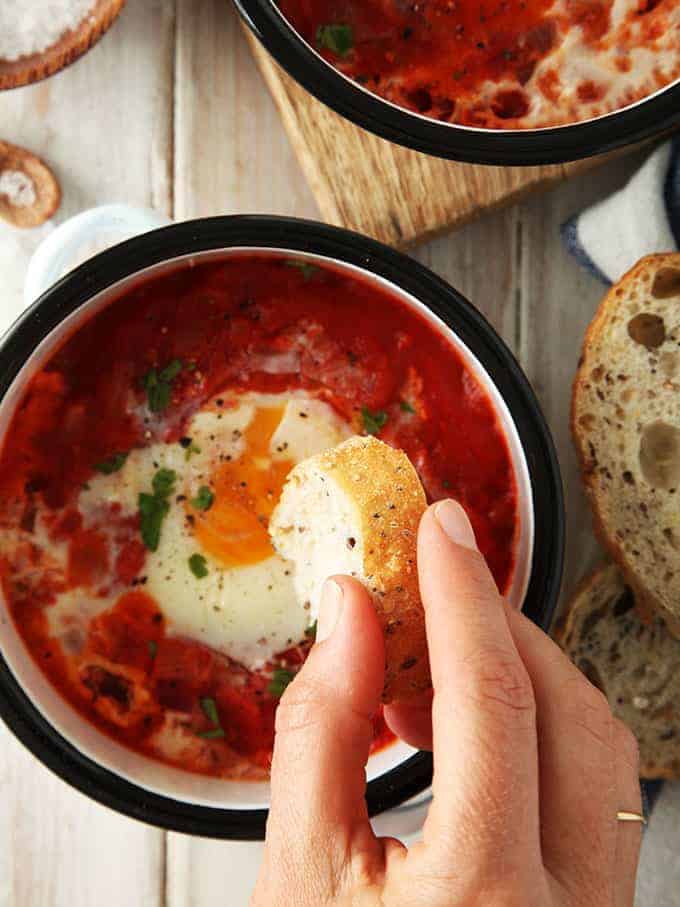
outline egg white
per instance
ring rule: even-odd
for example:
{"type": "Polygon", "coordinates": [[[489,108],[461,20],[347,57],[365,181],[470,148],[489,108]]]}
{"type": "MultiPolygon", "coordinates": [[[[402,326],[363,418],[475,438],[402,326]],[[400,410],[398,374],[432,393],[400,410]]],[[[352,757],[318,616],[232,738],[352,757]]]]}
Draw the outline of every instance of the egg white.
{"type": "Polygon", "coordinates": [[[245,450],[244,433],[259,407],[283,407],[283,416],[268,445],[271,460],[285,459],[294,464],[349,437],[351,430],[329,405],[300,393],[277,395],[246,393],[239,395],[220,395],[221,406],[214,400],[194,416],[185,433],[192,440],[191,453],[179,443],[157,444],[131,451],[120,471],[94,477],[79,496],[78,506],[87,521],[97,522],[106,504],[118,503],[125,515],[137,513],[139,492],[151,492],[153,476],[159,468],[172,469],[178,474],[169,512],[162,523],[160,542],[156,552],[148,551],[143,574],[146,578],[144,589],[155,598],[166,619],[168,632],[200,641],[252,669],[260,667],[277,653],[302,639],[310,620],[309,611],[296,597],[290,565],[277,554],[253,564],[227,567],[200,546],[183,503],[176,496],[194,497],[202,485],[209,485],[225,456],[236,460],[245,450]],[[205,557],[208,574],[198,579],[189,568],[189,557],[198,553],[205,557]]]}

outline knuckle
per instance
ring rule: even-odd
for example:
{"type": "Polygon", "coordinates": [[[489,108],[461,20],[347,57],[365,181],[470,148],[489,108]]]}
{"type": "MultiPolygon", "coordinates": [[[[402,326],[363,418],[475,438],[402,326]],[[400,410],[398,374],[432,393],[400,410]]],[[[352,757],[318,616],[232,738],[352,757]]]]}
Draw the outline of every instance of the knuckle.
{"type": "Polygon", "coordinates": [[[385,868],[380,862],[375,860],[375,853],[363,850],[351,854],[346,864],[347,887],[354,891],[360,891],[366,896],[371,890],[375,891],[383,884],[385,868]]]}
{"type": "Polygon", "coordinates": [[[471,549],[464,549],[463,553],[458,556],[464,558],[466,562],[465,577],[465,596],[470,604],[478,604],[482,607],[489,608],[489,598],[496,598],[501,599],[486,560],[480,551],[471,549]]]}
{"type": "Polygon", "coordinates": [[[606,696],[597,688],[582,677],[578,676],[569,679],[565,684],[562,692],[565,699],[568,704],[565,710],[572,724],[586,732],[598,745],[612,748],[613,744],[614,719],[606,696]]]}
{"type": "Polygon", "coordinates": [[[302,729],[318,724],[319,716],[323,714],[323,710],[328,705],[326,692],[322,685],[308,681],[300,674],[287,688],[283,694],[276,710],[275,723],[276,734],[283,734],[302,729]]]}
{"type": "Polygon", "coordinates": [[[639,744],[636,737],[627,725],[618,719],[613,718],[614,732],[614,743],[617,753],[624,763],[631,768],[634,773],[636,780],[639,772],[640,756],[639,744]]]}
{"type": "Polygon", "coordinates": [[[586,709],[602,713],[611,714],[609,703],[606,696],[602,690],[584,677],[575,677],[574,683],[577,703],[586,709]]]}
{"type": "Polygon", "coordinates": [[[336,730],[340,727],[347,729],[349,725],[359,725],[365,730],[372,730],[372,714],[366,714],[358,709],[335,689],[331,683],[317,676],[305,676],[304,670],[289,684],[281,698],[275,714],[275,734],[286,734],[312,728],[318,733],[322,727],[334,726],[336,730]]]}
{"type": "Polygon", "coordinates": [[[471,696],[487,710],[491,710],[498,715],[517,720],[521,718],[533,718],[535,711],[535,701],[533,689],[528,673],[516,654],[506,649],[487,649],[476,653],[467,659],[465,666],[468,672],[468,684],[471,696]]]}

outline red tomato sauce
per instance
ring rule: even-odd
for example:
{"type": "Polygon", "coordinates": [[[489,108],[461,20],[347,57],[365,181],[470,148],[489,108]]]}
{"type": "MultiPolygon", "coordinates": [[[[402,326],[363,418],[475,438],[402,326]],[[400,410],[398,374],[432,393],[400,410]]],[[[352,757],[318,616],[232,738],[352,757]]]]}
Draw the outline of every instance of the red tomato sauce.
{"type": "MultiPolygon", "coordinates": [[[[102,731],[141,753],[191,771],[220,777],[263,778],[268,774],[274,737],[274,717],[281,690],[271,689],[276,670],[293,678],[312,644],[304,638],[276,656],[262,671],[250,671],[202,643],[172,634],[159,602],[144,589],[147,550],[140,536],[139,515],[125,515],[115,503],[106,513],[107,535],[86,524],[75,503],[82,488],[114,453],[181,439],[188,420],[209,400],[224,391],[284,392],[301,388],[326,401],[360,433],[372,418],[382,439],[405,450],[418,470],[430,500],[453,495],[465,506],[500,589],[506,590],[513,574],[518,519],[515,481],[508,446],[490,402],[449,341],[421,315],[373,284],[333,269],[322,269],[271,255],[245,255],[185,269],[147,282],[118,298],[76,330],[33,377],[13,417],[0,456],[0,532],[13,540],[0,550],[0,578],[14,621],[33,657],[64,698],[102,731]],[[114,606],[73,627],[59,640],[52,637],[47,616],[61,595],[117,595],[114,606]],[[143,376],[177,359],[183,366],[172,382],[167,409],[160,415],[147,410],[143,376]],[[60,569],[48,546],[67,546],[66,566],[60,569]],[[159,743],[159,733],[172,722],[174,746],[159,743]]],[[[374,750],[388,745],[393,739],[379,712],[374,721],[374,750]]]]}
{"type": "MultiPolygon", "coordinates": [[[[577,45],[597,56],[616,48],[612,65],[624,71],[630,68],[630,52],[643,44],[652,47],[670,22],[676,0],[640,0],[632,3],[622,22],[612,20],[613,0],[423,0],[417,4],[398,0],[279,0],[279,8],[296,30],[336,68],[371,91],[396,104],[436,119],[485,128],[517,128],[564,123],[598,114],[573,108],[573,93],[584,102],[599,99],[578,83],[572,92],[559,81],[567,67],[565,59],[558,59],[531,84],[536,69],[563,43],[567,34],[578,32],[577,45]],[[533,123],[532,102],[538,98],[544,103],[544,110],[533,123]]],[[[637,98],[614,85],[617,97],[612,106],[622,106],[637,98]]],[[[646,76],[640,77],[643,96],[661,85],[642,86],[646,76]]],[[[674,47],[674,71],[678,69],[678,43],[674,47]]],[[[675,77],[670,73],[657,79],[662,84],[675,77]]],[[[605,73],[600,93],[611,81],[605,73]]],[[[590,81],[584,66],[583,86],[590,81]]]]}

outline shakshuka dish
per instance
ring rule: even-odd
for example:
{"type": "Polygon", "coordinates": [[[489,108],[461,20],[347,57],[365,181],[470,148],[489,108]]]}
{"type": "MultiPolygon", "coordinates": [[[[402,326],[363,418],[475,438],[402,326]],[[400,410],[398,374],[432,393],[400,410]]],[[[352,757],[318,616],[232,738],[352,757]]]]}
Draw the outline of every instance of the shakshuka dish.
{"type": "MultiPolygon", "coordinates": [[[[230,779],[265,779],[270,768],[277,703],[305,659],[316,634],[307,603],[297,602],[290,565],[273,551],[267,525],[288,473],[296,463],[355,434],[371,434],[407,452],[431,500],[453,495],[465,505],[500,588],[507,589],[513,574],[518,517],[515,479],[509,448],[491,402],[448,338],[420,313],[391,292],[348,271],[274,253],[245,253],[180,268],[137,284],[78,325],[32,376],[12,416],[0,455],[0,581],[9,612],[33,660],[65,700],[87,721],[120,743],[151,758],[196,773],[230,779]]],[[[376,750],[393,740],[379,712],[374,719],[376,750]]]]}
{"type": "Polygon", "coordinates": [[[597,117],[633,104],[680,78],[680,3],[676,0],[422,0],[415,2],[397,0],[277,0],[282,13],[301,36],[342,73],[388,101],[431,118],[479,128],[521,129],[563,125],[597,117]]]}

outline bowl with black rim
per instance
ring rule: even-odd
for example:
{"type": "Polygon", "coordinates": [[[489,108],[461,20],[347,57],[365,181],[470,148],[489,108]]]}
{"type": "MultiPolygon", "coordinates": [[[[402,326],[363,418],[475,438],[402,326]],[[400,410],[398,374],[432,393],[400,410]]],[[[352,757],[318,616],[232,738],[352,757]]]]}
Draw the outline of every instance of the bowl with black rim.
{"type": "MultiPolygon", "coordinates": [[[[135,237],[93,257],[48,289],[18,320],[0,341],[0,438],[4,441],[7,428],[31,376],[63,339],[130,287],[171,271],[248,252],[260,255],[273,252],[354,273],[422,314],[448,339],[487,393],[508,443],[517,487],[518,515],[515,568],[507,596],[537,624],[547,630],[555,607],[561,579],[565,523],[559,468],[551,437],[530,386],[515,359],[482,315],[452,287],[411,258],[361,235],[313,222],[279,217],[235,216],[205,219],[169,226],[135,237]]],[[[0,712],[7,725],[38,759],[77,789],[124,814],[167,829],[219,838],[258,840],[264,835],[269,793],[267,782],[239,782],[198,776],[129,751],[88,723],[58,694],[26,650],[0,592],[0,712]]],[[[371,816],[396,807],[427,788],[432,778],[432,755],[415,751],[398,741],[369,759],[366,797],[371,816]]]]}
{"type": "Polygon", "coordinates": [[[676,81],[631,105],[593,119],[553,127],[526,129],[494,129],[465,126],[429,117],[393,104],[367,90],[335,68],[295,31],[272,0],[234,0],[240,14],[251,31],[282,68],[310,93],[343,117],[384,139],[436,157],[481,164],[512,165],[541,165],[574,161],[639,143],[665,134],[680,125],[680,81],[676,81]]]}

